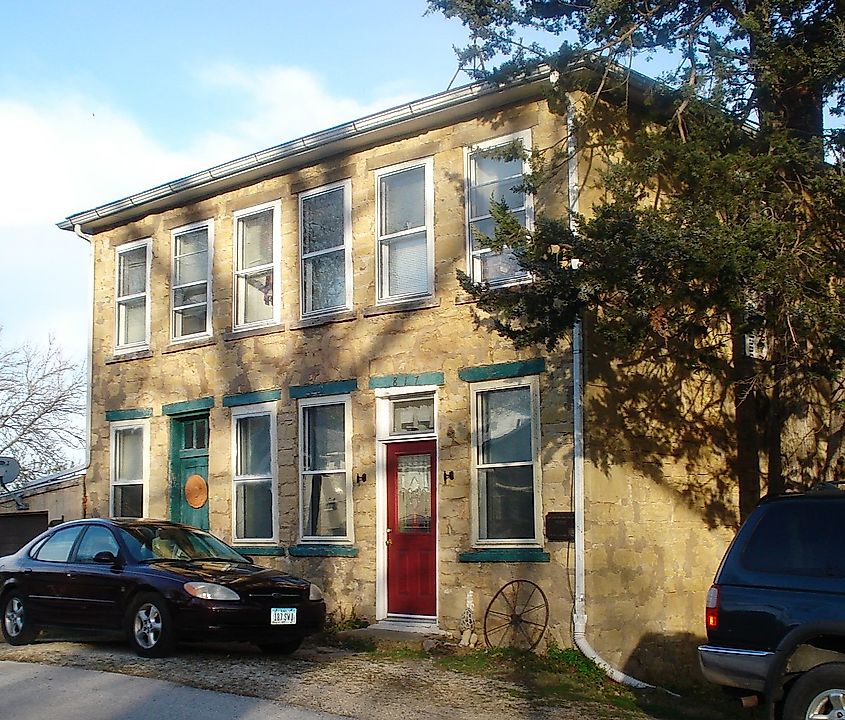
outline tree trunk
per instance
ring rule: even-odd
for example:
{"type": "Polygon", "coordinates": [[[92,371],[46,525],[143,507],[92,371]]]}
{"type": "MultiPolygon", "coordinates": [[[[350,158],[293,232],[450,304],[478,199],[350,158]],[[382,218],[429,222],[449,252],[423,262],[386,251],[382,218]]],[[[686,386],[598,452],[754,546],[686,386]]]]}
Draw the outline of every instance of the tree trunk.
{"type": "MultiPolygon", "coordinates": [[[[735,422],[736,456],[735,470],[738,482],[740,521],[744,520],[757,504],[761,496],[760,445],[757,395],[753,385],[754,371],[753,361],[746,355],[744,336],[734,333],[732,350],[734,361],[733,389],[735,408],[735,422]]],[[[739,326],[739,322],[735,319],[734,326],[739,326]]]]}

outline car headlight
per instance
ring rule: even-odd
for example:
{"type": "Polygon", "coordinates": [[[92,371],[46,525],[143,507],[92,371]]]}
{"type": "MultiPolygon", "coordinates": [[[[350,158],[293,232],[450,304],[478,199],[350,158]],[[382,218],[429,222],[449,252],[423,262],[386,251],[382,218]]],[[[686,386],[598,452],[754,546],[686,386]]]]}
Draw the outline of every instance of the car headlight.
{"type": "Polygon", "coordinates": [[[240,600],[239,595],[234,591],[224,586],[218,584],[205,582],[188,582],[183,585],[186,592],[191,595],[200,599],[211,600],[236,601],[240,600]]]}
{"type": "Polygon", "coordinates": [[[323,593],[320,587],[312,583],[310,585],[309,600],[314,601],[323,600],[323,593]]]}

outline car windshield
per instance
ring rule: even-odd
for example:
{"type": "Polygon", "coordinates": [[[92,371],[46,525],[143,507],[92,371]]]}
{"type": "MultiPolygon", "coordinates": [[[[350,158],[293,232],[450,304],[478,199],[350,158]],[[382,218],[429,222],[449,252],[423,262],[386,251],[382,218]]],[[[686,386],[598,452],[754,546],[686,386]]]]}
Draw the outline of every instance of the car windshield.
{"type": "Polygon", "coordinates": [[[222,560],[228,562],[250,563],[248,560],[217,538],[206,532],[186,528],[148,525],[137,525],[121,529],[124,541],[131,556],[137,561],[166,560],[222,560]]]}

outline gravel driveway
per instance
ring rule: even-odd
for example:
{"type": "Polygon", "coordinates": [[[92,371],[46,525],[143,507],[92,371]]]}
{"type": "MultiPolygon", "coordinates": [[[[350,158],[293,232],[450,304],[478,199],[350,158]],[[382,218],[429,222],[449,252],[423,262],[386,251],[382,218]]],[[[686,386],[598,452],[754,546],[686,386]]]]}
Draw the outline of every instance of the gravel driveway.
{"type": "Polygon", "coordinates": [[[88,668],[162,679],[191,686],[281,701],[304,707],[367,720],[480,720],[506,717],[510,720],[605,720],[609,718],[646,718],[641,713],[630,714],[608,706],[577,704],[546,706],[533,703],[526,699],[524,689],[513,683],[441,669],[430,658],[384,659],[318,644],[306,644],[291,658],[275,658],[262,655],[246,645],[182,646],[177,656],[164,659],[140,659],[121,644],[111,642],[85,643],[63,641],[43,642],[14,648],[0,642],[0,659],[88,668]]]}

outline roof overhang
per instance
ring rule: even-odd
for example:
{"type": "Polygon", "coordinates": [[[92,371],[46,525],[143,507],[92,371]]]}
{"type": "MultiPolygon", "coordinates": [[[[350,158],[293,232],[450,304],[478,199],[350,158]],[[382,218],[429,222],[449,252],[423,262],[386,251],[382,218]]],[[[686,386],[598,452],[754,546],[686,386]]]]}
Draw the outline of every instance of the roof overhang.
{"type": "Polygon", "coordinates": [[[332,156],[349,153],[398,138],[456,122],[496,108],[542,95],[542,86],[549,81],[550,70],[549,66],[540,66],[507,83],[481,82],[463,86],[398,106],[242,157],[94,208],[71,215],[57,224],[60,229],[73,231],[77,225],[84,233],[94,233],[132,221],[153,213],[179,206],[319,162],[332,156]]]}

